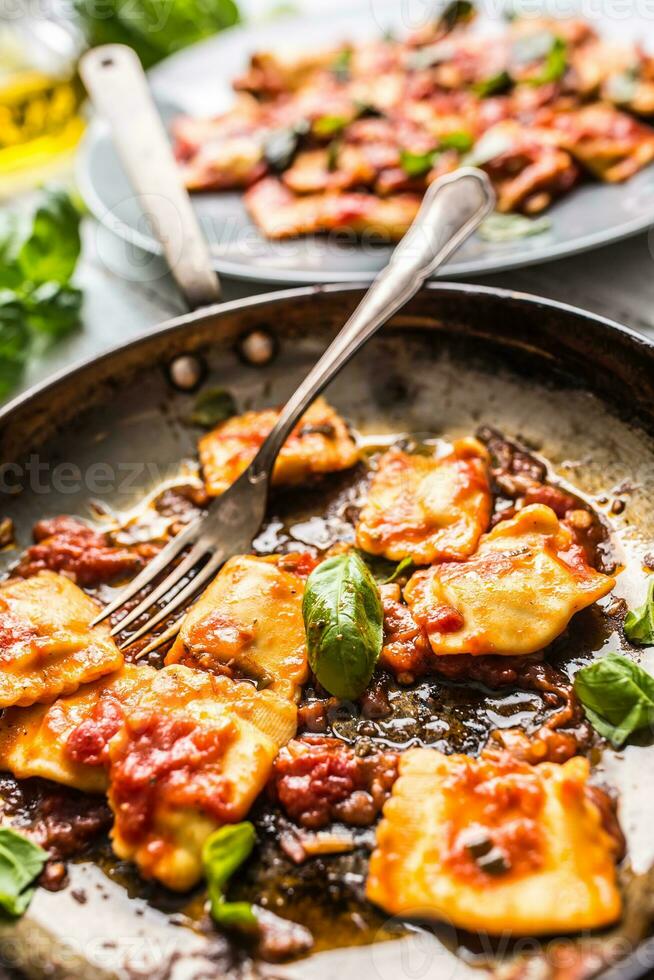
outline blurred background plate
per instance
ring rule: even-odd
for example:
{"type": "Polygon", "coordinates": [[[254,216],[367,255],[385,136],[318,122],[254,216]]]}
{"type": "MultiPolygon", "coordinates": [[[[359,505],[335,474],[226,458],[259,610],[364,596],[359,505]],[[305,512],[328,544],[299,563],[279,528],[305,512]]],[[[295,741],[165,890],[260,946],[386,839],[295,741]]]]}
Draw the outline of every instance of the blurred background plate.
{"type": "MultiPolygon", "coordinates": [[[[302,51],[347,39],[371,38],[390,28],[401,32],[414,28],[428,15],[425,3],[387,3],[383,0],[371,0],[356,10],[339,10],[302,17],[286,17],[267,23],[228,30],[165,60],[149,73],[153,89],[165,121],[182,111],[198,115],[212,115],[225,110],[232,102],[231,80],[244,69],[253,50],[264,48],[295,48],[302,51]]],[[[358,244],[346,238],[335,240],[314,236],[283,242],[268,242],[248,219],[240,193],[212,192],[193,195],[194,204],[210,245],[216,271],[234,278],[273,283],[305,283],[364,280],[372,278],[388,259],[390,247],[358,244]]],[[[440,272],[445,277],[471,276],[528,265],[580,252],[630,236],[654,224],[654,164],[620,186],[587,182],[546,212],[552,224],[545,232],[504,243],[489,242],[474,236],[440,272]]],[[[104,123],[96,119],[89,129],[80,158],[78,176],[81,192],[94,215],[121,238],[155,254],[160,250],[133,195],[104,123]]],[[[611,15],[610,11],[592,18],[600,33],[632,39],[652,34],[651,21],[632,15],[626,20],[611,15]]],[[[501,27],[501,20],[481,17],[481,29],[493,32],[501,27]]]]}

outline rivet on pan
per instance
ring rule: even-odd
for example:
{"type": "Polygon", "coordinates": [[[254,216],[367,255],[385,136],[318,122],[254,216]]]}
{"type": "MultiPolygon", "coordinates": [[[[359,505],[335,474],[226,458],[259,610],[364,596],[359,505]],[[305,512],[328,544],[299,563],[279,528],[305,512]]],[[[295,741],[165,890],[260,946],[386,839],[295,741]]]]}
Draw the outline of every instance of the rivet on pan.
{"type": "Polygon", "coordinates": [[[277,341],[268,331],[261,329],[255,329],[242,337],[239,342],[238,347],[239,354],[245,362],[253,366],[261,367],[269,363],[275,355],[277,350],[277,341]]]}
{"type": "Polygon", "coordinates": [[[170,381],[175,388],[182,391],[191,391],[198,387],[202,380],[206,370],[203,362],[197,355],[185,354],[175,358],[169,363],[168,372],[170,381]]]}

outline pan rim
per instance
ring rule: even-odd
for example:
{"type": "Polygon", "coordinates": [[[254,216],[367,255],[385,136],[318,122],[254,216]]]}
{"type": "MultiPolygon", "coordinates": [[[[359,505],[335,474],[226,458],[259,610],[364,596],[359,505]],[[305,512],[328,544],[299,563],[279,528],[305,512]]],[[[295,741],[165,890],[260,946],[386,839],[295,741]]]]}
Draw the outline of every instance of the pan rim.
{"type": "MultiPolygon", "coordinates": [[[[251,310],[284,301],[328,294],[363,291],[370,286],[367,281],[296,286],[217,303],[160,321],[152,327],[138,332],[132,339],[114,345],[94,355],[82,358],[31,386],[0,407],[0,426],[5,425],[18,410],[26,407],[34,398],[41,396],[90,369],[107,361],[119,354],[137,348],[148,340],[174,333],[180,328],[213,317],[244,310],[251,310]]],[[[654,356],[654,339],[620,322],[571,304],[534,294],[501,287],[446,281],[430,281],[422,289],[431,293],[460,294],[470,297],[492,297],[501,301],[512,301],[531,307],[564,314],[598,326],[610,334],[614,333],[628,339],[654,356]]]]}

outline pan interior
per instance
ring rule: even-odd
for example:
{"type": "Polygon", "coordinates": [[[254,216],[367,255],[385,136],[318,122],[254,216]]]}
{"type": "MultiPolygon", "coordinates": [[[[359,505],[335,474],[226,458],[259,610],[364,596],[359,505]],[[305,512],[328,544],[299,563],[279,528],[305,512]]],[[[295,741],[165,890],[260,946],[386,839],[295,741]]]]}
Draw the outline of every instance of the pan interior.
{"type": "MultiPolygon", "coordinates": [[[[618,418],[608,406],[536,354],[509,361],[504,347],[458,339],[447,331],[405,328],[388,330],[370,343],[331,386],[326,395],[368,445],[385,445],[406,434],[421,440],[472,434],[481,425],[491,425],[548,458],[560,478],[572,484],[610,519],[623,570],[615,593],[633,605],[642,602],[642,563],[654,537],[654,516],[648,496],[654,477],[654,442],[647,432],[618,418]],[[621,514],[610,513],[615,498],[625,502],[621,514]]],[[[141,366],[115,378],[112,399],[80,412],[41,446],[33,446],[4,473],[3,515],[14,519],[18,548],[28,545],[32,525],[41,518],[64,513],[126,522],[157,489],[196,477],[195,442],[200,432],[188,422],[197,395],[174,390],[163,359],[150,359],[145,352],[141,366]]],[[[81,862],[72,868],[69,888],[54,895],[40,889],[27,915],[12,933],[16,961],[32,976],[43,976],[45,962],[54,964],[55,976],[71,975],[57,965],[65,949],[76,951],[76,976],[125,976],[136,947],[147,968],[162,969],[161,976],[205,977],[205,956],[216,957],[216,943],[194,929],[202,913],[202,898],[174,902],[140,883],[101,850],[99,863],[81,862]]],[[[416,962],[424,962],[424,977],[466,976],[473,966],[500,959],[532,955],[528,949],[503,948],[441,929],[428,932],[374,915],[352,920],[347,889],[338,891],[336,878],[362,876],[355,859],[307,876],[280,912],[310,921],[318,952],[302,963],[275,968],[275,976],[320,977],[413,976],[416,962]]],[[[641,897],[649,886],[654,853],[650,829],[654,820],[654,792],[639,776],[654,761],[653,748],[644,743],[630,746],[619,756],[606,751],[600,768],[621,792],[621,821],[628,838],[629,867],[623,872],[629,915],[610,936],[574,938],[574,943],[623,940],[625,951],[647,934],[647,917],[641,897]]],[[[201,351],[208,371],[204,385],[226,387],[241,411],[282,403],[324,349],[329,329],[287,331],[273,324],[278,343],[277,354],[265,369],[244,364],[231,340],[212,344],[201,351]]],[[[272,499],[269,519],[256,547],[317,545],[322,548],[344,534],[342,512],[352,488],[341,477],[328,480],[321,491],[272,499]]],[[[460,693],[439,685],[429,710],[451,731],[459,731],[462,749],[476,752],[489,726],[520,724],[537,710],[532,702],[511,692],[499,698],[480,690],[459,705],[460,693]]],[[[622,648],[623,639],[607,625],[573,634],[567,654],[570,664],[594,651],[622,648]]],[[[279,867],[273,854],[262,876],[247,878],[243,893],[279,899],[279,867]]],[[[394,745],[428,741],[421,721],[375,734],[394,745]]],[[[15,550],[0,554],[3,570],[16,558],[15,550]]],[[[232,962],[226,972],[237,974],[241,966],[232,962]]]]}

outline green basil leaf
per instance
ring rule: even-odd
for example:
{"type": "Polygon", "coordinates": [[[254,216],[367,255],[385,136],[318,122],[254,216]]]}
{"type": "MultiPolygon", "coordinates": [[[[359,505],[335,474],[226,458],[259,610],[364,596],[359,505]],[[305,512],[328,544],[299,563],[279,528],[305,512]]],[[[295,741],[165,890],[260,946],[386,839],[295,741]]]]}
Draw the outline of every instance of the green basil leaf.
{"type": "Polygon", "coordinates": [[[31,227],[17,255],[17,260],[25,279],[37,284],[51,282],[67,284],[73,274],[81,249],[80,230],[80,214],[67,193],[61,190],[50,190],[42,192],[31,217],[31,227]]]}
{"type": "Polygon", "coordinates": [[[400,561],[391,575],[385,579],[384,584],[389,584],[394,582],[400,577],[405,575],[414,569],[414,563],[411,557],[406,557],[400,561]]]}
{"type": "Polygon", "coordinates": [[[321,138],[329,137],[341,132],[351,120],[345,116],[337,115],[326,115],[316,119],[313,123],[312,128],[315,135],[321,138]]]}
{"type": "Polygon", "coordinates": [[[342,144],[342,140],[339,138],[334,138],[329,144],[327,148],[327,160],[326,158],[327,169],[329,173],[336,171],[338,167],[338,160],[342,144]]]}
{"type": "Polygon", "coordinates": [[[303,599],[303,611],[310,664],[318,680],[329,693],[341,698],[356,698],[364,691],[369,682],[381,651],[383,636],[383,611],[377,586],[367,566],[357,551],[351,550],[343,554],[328,559],[317,566],[308,578],[303,599]]]}
{"type": "Polygon", "coordinates": [[[458,24],[469,22],[475,15],[475,8],[470,0],[451,0],[445,7],[439,16],[437,24],[437,35],[445,34],[451,32],[458,24]]]}
{"type": "Polygon", "coordinates": [[[591,724],[618,749],[633,732],[654,725],[654,678],[636,663],[623,655],[610,653],[577,671],[574,681],[574,688],[591,724]]]}
{"type": "Polygon", "coordinates": [[[483,98],[493,95],[505,93],[511,87],[512,81],[508,73],[504,69],[494,75],[473,84],[472,87],[473,92],[483,98]]]}
{"type": "Polygon", "coordinates": [[[257,927],[257,919],[252,906],[246,902],[227,902],[225,895],[225,889],[232,875],[251,854],[256,840],[256,835],[252,823],[247,821],[237,824],[225,825],[208,837],[203,847],[202,858],[212,917],[216,923],[226,928],[236,928],[250,930],[257,927]]]}
{"type": "Polygon", "coordinates": [[[529,77],[527,80],[530,85],[538,86],[557,81],[564,75],[568,65],[567,52],[567,46],[565,42],[562,38],[556,37],[552,46],[545,59],[544,65],[539,73],[535,76],[529,77]]]}
{"type": "Polygon", "coordinates": [[[57,340],[66,335],[79,326],[83,298],[80,289],[54,281],[42,283],[25,295],[22,300],[27,324],[32,332],[40,337],[41,342],[57,340]]]}
{"type": "Polygon", "coordinates": [[[0,909],[12,916],[22,915],[28,906],[34,893],[33,882],[40,874],[48,858],[47,852],[10,828],[0,827],[0,909]]]}
{"type": "Polygon", "coordinates": [[[205,428],[212,428],[236,414],[237,408],[234,399],[227,389],[220,387],[216,387],[203,390],[197,397],[193,411],[190,416],[190,423],[205,428]]]}
{"type": "Polygon", "coordinates": [[[351,48],[346,48],[338,52],[331,65],[331,71],[338,81],[345,83],[350,80],[350,69],[353,52],[351,48]]]}
{"type": "Polygon", "coordinates": [[[654,645],[654,576],[650,580],[646,599],[643,605],[637,609],[628,613],[624,621],[624,628],[625,636],[633,643],[644,645],[654,645]]]}
{"type": "Polygon", "coordinates": [[[287,169],[291,164],[302,143],[303,139],[310,130],[310,125],[307,120],[300,120],[294,125],[270,131],[264,141],[263,148],[264,157],[270,168],[275,172],[280,173],[287,169]]]}
{"type": "Polygon", "coordinates": [[[21,303],[12,291],[0,291],[0,398],[5,397],[19,381],[30,353],[31,339],[26,320],[25,312],[21,303]]]}
{"type": "Polygon", "coordinates": [[[427,173],[432,167],[437,154],[435,150],[430,150],[423,153],[417,153],[407,150],[400,150],[400,164],[405,173],[410,177],[418,177],[427,173]]]}
{"type": "Polygon", "coordinates": [[[454,131],[439,138],[439,148],[443,150],[448,149],[454,149],[462,153],[470,151],[474,142],[472,135],[466,131],[454,131]]]}
{"type": "Polygon", "coordinates": [[[551,228],[550,218],[544,217],[534,219],[518,214],[493,213],[483,220],[478,229],[479,236],[486,241],[497,242],[506,242],[543,233],[551,228]]]}

